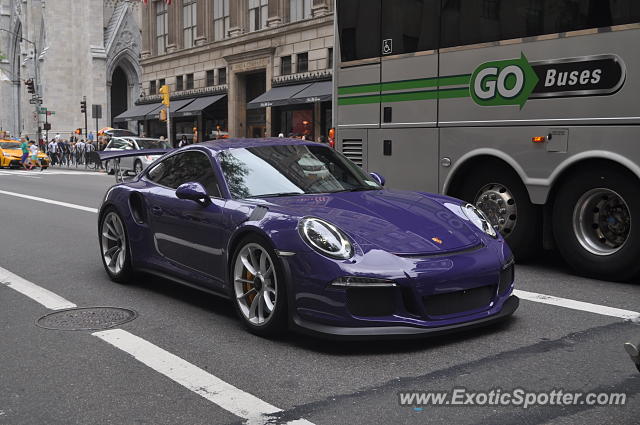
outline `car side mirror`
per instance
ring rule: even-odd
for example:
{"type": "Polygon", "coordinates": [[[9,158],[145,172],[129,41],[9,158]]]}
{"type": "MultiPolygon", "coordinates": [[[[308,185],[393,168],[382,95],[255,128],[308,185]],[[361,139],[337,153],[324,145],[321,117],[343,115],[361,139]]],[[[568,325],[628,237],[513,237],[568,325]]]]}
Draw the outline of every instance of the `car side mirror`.
{"type": "Polygon", "coordinates": [[[370,175],[376,182],[382,186],[384,186],[386,181],[384,177],[381,175],[375,172],[371,172],[370,175]]]}
{"type": "Polygon", "coordinates": [[[188,182],[179,186],[176,190],[176,194],[177,198],[182,199],[191,200],[196,202],[203,206],[208,205],[211,201],[204,187],[201,183],[195,182],[188,182]]]}

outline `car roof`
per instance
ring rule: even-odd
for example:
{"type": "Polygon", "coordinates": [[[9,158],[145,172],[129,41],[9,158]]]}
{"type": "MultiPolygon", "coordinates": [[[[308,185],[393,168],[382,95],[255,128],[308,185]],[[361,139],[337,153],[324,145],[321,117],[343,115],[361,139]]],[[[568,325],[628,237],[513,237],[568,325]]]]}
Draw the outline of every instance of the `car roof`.
{"type": "Polygon", "coordinates": [[[297,139],[283,138],[229,138],[225,139],[221,139],[204,142],[196,145],[189,145],[190,147],[195,146],[201,146],[206,147],[215,152],[239,148],[247,148],[265,146],[305,145],[324,146],[320,144],[312,141],[306,141],[297,139]]]}

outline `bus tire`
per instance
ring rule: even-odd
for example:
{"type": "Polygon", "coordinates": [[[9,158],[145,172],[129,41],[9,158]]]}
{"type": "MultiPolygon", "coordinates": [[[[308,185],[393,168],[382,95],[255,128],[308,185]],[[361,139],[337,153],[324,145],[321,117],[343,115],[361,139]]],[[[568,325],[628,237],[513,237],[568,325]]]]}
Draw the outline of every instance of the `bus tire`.
{"type": "Polygon", "coordinates": [[[621,170],[603,167],[599,169],[583,169],[571,175],[562,182],[558,190],[553,209],[553,231],[557,248],[564,259],[578,274],[594,278],[612,281],[626,281],[640,276],[640,199],[637,195],[637,178],[621,170]]]}
{"type": "Polygon", "coordinates": [[[513,252],[516,260],[526,260],[532,258],[541,252],[541,215],[538,207],[532,204],[525,187],[516,173],[507,167],[499,165],[494,166],[485,163],[470,170],[463,181],[459,184],[455,196],[473,204],[484,211],[498,228],[513,252]]]}

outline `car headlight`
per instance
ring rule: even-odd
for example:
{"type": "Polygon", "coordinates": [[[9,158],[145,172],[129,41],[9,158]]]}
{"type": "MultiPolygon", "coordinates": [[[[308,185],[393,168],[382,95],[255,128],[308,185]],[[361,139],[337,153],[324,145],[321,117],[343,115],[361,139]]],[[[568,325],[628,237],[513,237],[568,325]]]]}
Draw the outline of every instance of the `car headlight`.
{"type": "Polygon", "coordinates": [[[340,229],[328,222],[318,218],[310,217],[306,217],[301,220],[298,227],[299,233],[304,241],[313,248],[322,254],[332,258],[341,259],[347,259],[353,257],[353,247],[346,235],[340,229]]]}
{"type": "Polygon", "coordinates": [[[497,238],[497,233],[487,217],[482,211],[471,204],[462,205],[461,208],[466,217],[478,228],[493,238],[497,238]]]}

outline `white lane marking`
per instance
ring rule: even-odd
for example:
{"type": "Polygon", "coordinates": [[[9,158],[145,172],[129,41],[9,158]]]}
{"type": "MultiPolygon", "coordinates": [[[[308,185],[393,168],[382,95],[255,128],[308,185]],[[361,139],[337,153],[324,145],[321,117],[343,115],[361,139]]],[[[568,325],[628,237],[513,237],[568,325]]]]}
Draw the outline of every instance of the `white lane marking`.
{"type": "Polygon", "coordinates": [[[638,312],[611,307],[574,300],[520,290],[514,290],[513,293],[520,298],[530,301],[557,306],[563,307],[576,310],[584,311],[607,316],[636,321],[640,321],[640,312],[638,312]]]}
{"type": "MultiPolygon", "coordinates": [[[[268,423],[268,415],[283,411],[282,410],[216,377],[175,355],[141,338],[121,329],[113,329],[92,333],[97,337],[131,355],[137,360],[181,385],[239,417],[246,419],[248,424],[263,424],[268,423]]],[[[289,423],[303,425],[312,425],[311,422],[302,419],[289,423]]]]}
{"type": "Polygon", "coordinates": [[[0,175],[7,175],[18,176],[28,178],[37,178],[37,179],[41,178],[41,175],[34,175],[34,172],[10,172],[0,171],[0,175]]]}
{"type": "Polygon", "coordinates": [[[37,201],[56,205],[71,208],[89,212],[96,213],[98,212],[98,209],[59,201],[38,197],[8,191],[0,190],[0,194],[3,194],[22,198],[37,201]]]}
{"type": "Polygon", "coordinates": [[[0,267],[0,283],[9,287],[39,303],[45,307],[53,310],[57,310],[76,307],[75,304],[63,298],[56,294],[12,273],[4,268],[0,267]]]}

